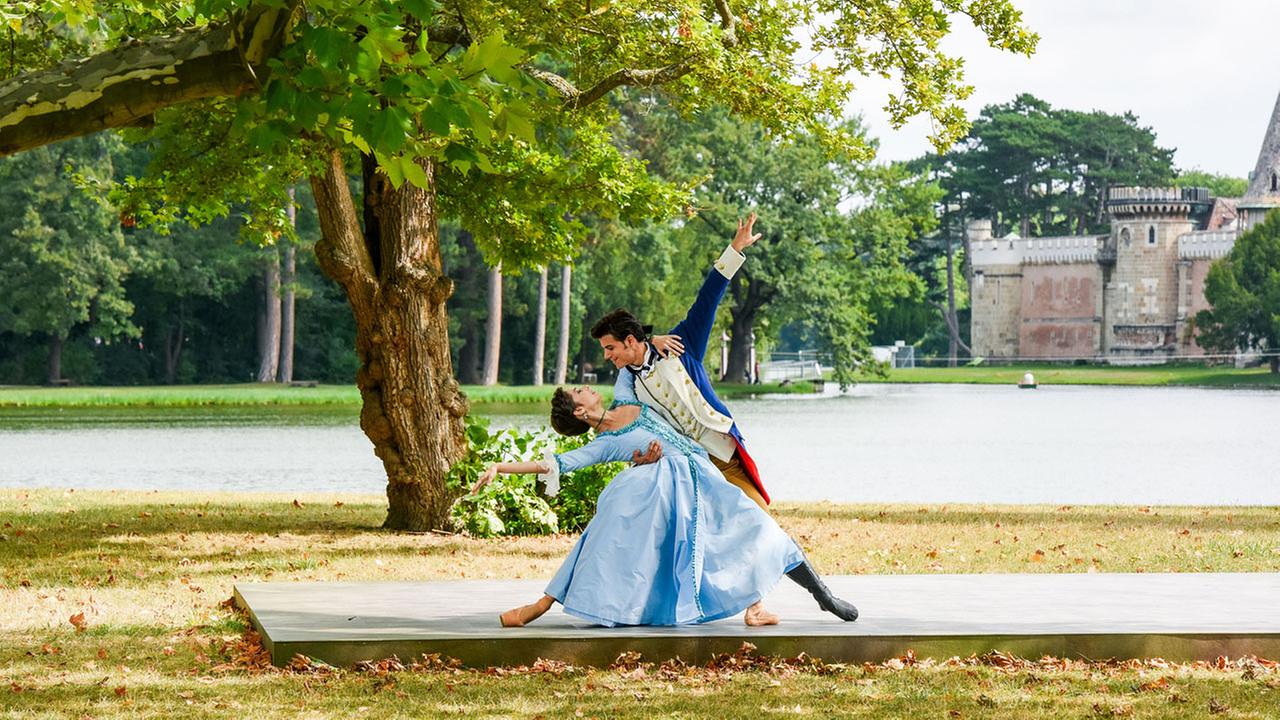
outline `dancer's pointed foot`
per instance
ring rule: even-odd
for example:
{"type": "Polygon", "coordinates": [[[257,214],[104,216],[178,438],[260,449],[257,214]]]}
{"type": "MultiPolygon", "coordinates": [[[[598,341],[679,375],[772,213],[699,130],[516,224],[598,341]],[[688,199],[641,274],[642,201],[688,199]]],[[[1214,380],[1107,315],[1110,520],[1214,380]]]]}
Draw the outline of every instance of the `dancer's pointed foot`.
{"type": "Polygon", "coordinates": [[[775,614],[768,611],[763,607],[762,601],[758,601],[747,609],[744,614],[744,621],[746,625],[752,627],[774,625],[779,624],[779,617],[775,614]]]}
{"type": "Polygon", "coordinates": [[[500,620],[503,627],[521,627],[534,621],[546,612],[552,606],[553,598],[544,595],[542,599],[532,604],[522,606],[506,611],[500,615],[500,620]]]}

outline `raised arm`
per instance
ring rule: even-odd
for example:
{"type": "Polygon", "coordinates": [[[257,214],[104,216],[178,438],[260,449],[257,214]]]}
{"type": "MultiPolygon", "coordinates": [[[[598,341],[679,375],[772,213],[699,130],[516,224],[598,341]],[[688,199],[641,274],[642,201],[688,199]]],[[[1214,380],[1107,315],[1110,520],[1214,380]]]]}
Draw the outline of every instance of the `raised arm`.
{"type": "Polygon", "coordinates": [[[739,220],[737,232],[730,246],[726,248],[708,274],[685,318],[671,330],[670,334],[679,336],[685,344],[686,351],[700,361],[704,359],[711,331],[714,325],[716,311],[728,287],[729,282],[745,260],[744,250],[757,241],[761,236],[752,232],[756,216],[753,211],[745,220],[739,220]]]}

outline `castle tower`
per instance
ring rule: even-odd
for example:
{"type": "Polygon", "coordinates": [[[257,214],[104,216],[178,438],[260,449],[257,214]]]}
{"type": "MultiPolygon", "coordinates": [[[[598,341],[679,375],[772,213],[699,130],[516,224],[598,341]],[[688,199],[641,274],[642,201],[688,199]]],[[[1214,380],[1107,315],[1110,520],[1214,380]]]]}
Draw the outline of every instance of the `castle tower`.
{"type": "Polygon", "coordinates": [[[1115,248],[1115,266],[1105,287],[1104,353],[1114,362],[1160,361],[1177,353],[1179,322],[1179,237],[1195,230],[1197,217],[1207,212],[1211,204],[1208,192],[1201,188],[1148,188],[1118,187],[1110,189],[1107,206],[1112,218],[1112,235],[1107,244],[1115,248]]]}
{"type": "Polygon", "coordinates": [[[1017,357],[1019,353],[1019,330],[1021,322],[1023,241],[1010,238],[998,239],[993,238],[991,221],[986,219],[968,221],[966,228],[966,236],[973,277],[970,287],[971,321],[970,345],[976,357],[1017,357]]]}
{"type": "Polygon", "coordinates": [[[1249,179],[1249,184],[1243,199],[1237,204],[1243,229],[1249,229],[1261,221],[1268,211],[1280,205],[1280,95],[1278,95],[1259,153],[1257,161],[1249,179]]]}

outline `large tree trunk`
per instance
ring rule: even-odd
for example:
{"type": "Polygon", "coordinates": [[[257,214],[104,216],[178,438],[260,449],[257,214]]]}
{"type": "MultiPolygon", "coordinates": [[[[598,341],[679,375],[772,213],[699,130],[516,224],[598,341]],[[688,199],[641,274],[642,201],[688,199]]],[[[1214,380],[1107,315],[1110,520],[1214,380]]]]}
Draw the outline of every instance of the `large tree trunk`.
{"type": "Polygon", "coordinates": [[[47,366],[47,382],[51,385],[58,385],[62,379],[61,361],[65,338],[61,334],[55,333],[50,334],[50,342],[47,366]]]}
{"type": "MultiPolygon", "coordinates": [[[[295,336],[296,272],[296,244],[290,240],[284,247],[284,267],[282,281],[282,296],[279,369],[278,378],[281,383],[290,383],[293,379],[293,367],[295,336]]],[[[291,225],[296,229],[295,189],[291,187],[289,191],[289,202],[287,213],[291,225]]]]}
{"type": "Polygon", "coordinates": [[[501,269],[500,265],[491,268],[489,273],[488,292],[484,370],[482,384],[488,386],[496,385],[498,381],[501,340],[502,314],[502,299],[503,287],[501,269]]]}
{"type": "Polygon", "coordinates": [[[1270,372],[1274,374],[1280,374],[1280,356],[1272,356],[1269,362],[1270,368],[1270,372]]]}
{"type": "Polygon", "coordinates": [[[946,233],[946,264],[947,298],[946,319],[949,331],[949,344],[948,367],[956,367],[959,339],[955,295],[954,260],[954,249],[951,234],[946,233]]]}
{"type": "Polygon", "coordinates": [[[566,382],[568,363],[570,335],[571,300],[571,284],[572,270],[570,265],[566,264],[562,266],[560,297],[561,299],[559,337],[554,379],[555,385],[562,385],[566,382]]]}
{"type": "Polygon", "coordinates": [[[179,365],[184,342],[184,322],[180,312],[179,317],[175,325],[170,326],[165,336],[165,371],[166,383],[171,385],[176,383],[176,375],[179,365]]]}
{"type": "Polygon", "coordinates": [[[728,364],[723,381],[736,383],[747,382],[748,365],[751,345],[751,335],[755,322],[757,308],[748,306],[741,308],[735,307],[731,309],[731,334],[729,350],[728,364]]]}
{"type": "Polygon", "coordinates": [[[477,323],[463,323],[460,339],[462,343],[459,353],[457,375],[459,382],[465,385],[480,385],[482,378],[482,359],[481,349],[482,339],[480,329],[477,323]]]}
{"type": "MultiPolygon", "coordinates": [[[[394,189],[371,161],[364,164],[366,229],[362,232],[348,187],[341,154],[332,150],[325,172],[311,177],[322,233],[315,252],[321,269],[345,289],[356,323],[356,348],[361,365],[356,377],[362,398],[361,426],[387,471],[389,508],[384,527],[420,531],[447,527],[452,494],[446,486],[447,472],[465,454],[464,419],[468,404],[452,374],[445,303],[452,291],[452,282],[442,274],[434,192],[406,183],[394,189]]],[[[419,162],[433,184],[434,165],[425,159],[419,162]]]]}
{"type": "Polygon", "coordinates": [[[544,384],[544,362],[546,331],[548,288],[548,272],[545,266],[540,269],[537,307],[535,323],[535,336],[534,340],[532,382],[533,386],[540,386],[544,384]]]}
{"type": "Polygon", "coordinates": [[[278,374],[281,336],[280,262],[278,248],[273,247],[267,257],[264,268],[259,278],[259,311],[257,329],[259,367],[256,378],[259,383],[275,382],[278,374]]]}

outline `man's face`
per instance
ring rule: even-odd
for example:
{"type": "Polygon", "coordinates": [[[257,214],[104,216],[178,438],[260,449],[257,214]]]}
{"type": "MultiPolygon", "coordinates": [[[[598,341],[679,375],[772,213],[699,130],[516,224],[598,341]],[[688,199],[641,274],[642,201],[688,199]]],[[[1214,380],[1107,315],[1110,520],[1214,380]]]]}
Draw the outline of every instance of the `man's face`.
{"type": "Polygon", "coordinates": [[[620,369],[626,365],[638,365],[643,362],[647,345],[637,340],[634,336],[628,335],[625,340],[619,340],[610,334],[605,334],[599,340],[605,359],[613,363],[615,367],[620,369]]]}

